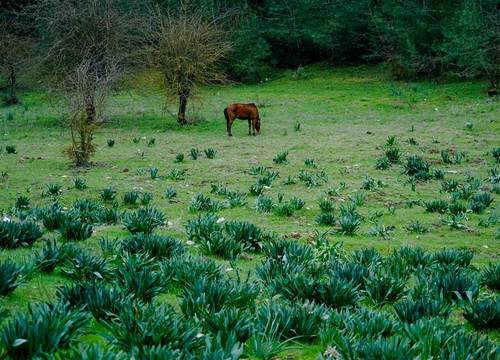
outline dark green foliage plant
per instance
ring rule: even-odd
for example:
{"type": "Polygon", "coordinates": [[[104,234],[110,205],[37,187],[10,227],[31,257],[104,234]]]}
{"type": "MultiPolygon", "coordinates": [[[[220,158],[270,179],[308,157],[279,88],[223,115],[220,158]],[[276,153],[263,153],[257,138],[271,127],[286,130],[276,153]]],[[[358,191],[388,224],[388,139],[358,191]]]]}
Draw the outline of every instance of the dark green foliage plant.
{"type": "Polygon", "coordinates": [[[113,275],[113,271],[108,260],[88,253],[81,250],[79,253],[73,256],[68,256],[64,262],[62,273],[71,279],[78,281],[105,280],[111,279],[113,275]]]}
{"type": "Polygon", "coordinates": [[[64,218],[58,230],[60,233],[62,238],[67,241],[82,241],[87,239],[92,236],[93,229],[91,225],[82,221],[79,219],[68,216],[64,218]]]}
{"type": "Polygon", "coordinates": [[[469,207],[473,212],[478,214],[482,213],[485,209],[489,207],[494,200],[494,199],[490,194],[490,193],[485,192],[481,192],[471,197],[469,205],[469,207]]]}
{"type": "Polygon", "coordinates": [[[59,246],[55,240],[48,240],[44,245],[40,251],[35,251],[34,256],[36,265],[39,270],[46,273],[50,273],[54,270],[56,266],[60,265],[65,259],[66,254],[63,246],[59,246]]]}
{"type": "Polygon", "coordinates": [[[261,195],[264,189],[264,186],[260,184],[256,183],[258,184],[255,184],[251,185],[249,189],[249,193],[253,196],[257,196],[261,195]]]}
{"type": "Polygon", "coordinates": [[[431,284],[437,293],[442,293],[445,299],[453,301],[461,300],[469,298],[472,299],[476,298],[479,292],[479,285],[475,275],[468,272],[459,267],[444,268],[442,271],[431,278],[431,284]]]}
{"type": "Polygon", "coordinates": [[[75,189],[80,190],[84,190],[88,187],[86,183],[86,180],[82,178],[76,177],[74,180],[74,185],[75,189]]]}
{"type": "Polygon", "coordinates": [[[192,285],[184,288],[182,295],[182,301],[180,305],[182,313],[189,319],[196,318],[205,318],[210,314],[218,313],[227,307],[243,309],[252,309],[256,298],[260,292],[258,285],[251,281],[238,279],[234,280],[210,280],[202,278],[193,283],[192,285]]]}
{"type": "Polygon", "coordinates": [[[231,260],[237,260],[246,248],[245,249],[245,244],[235,239],[227,237],[223,232],[219,231],[217,232],[213,232],[209,235],[205,237],[198,239],[197,243],[199,246],[203,254],[208,255],[213,255],[218,256],[224,259],[231,260]]]}
{"type": "Polygon", "coordinates": [[[398,163],[401,157],[400,149],[397,147],[390,147],[385,151],[385,155],[387,158],[392,163],[398,163]]]}
{"type": "Polygon", "coordinates": [[[474,253],[468,249],[464,248],[462,249],[443,249],[433,254],[433,260],[442,265],[455,265],[463,267],[469,267],[474,256],[474,253]]]}
{"type": "Polygon", "coordinates": [[[175,199],[173,198],[177,197],[177,191],[174,187],[170,186],[169,186],[166,191],[165,194],[166,198],[170,200],[175,199]]]}
{"type": "Polygon", "coordinates": [[[495,360],[500,356],[500,350],[497,344],[491,341],[487,338],[478,334],[467,332],[463,329],[457,329],[454,333],[448,337],[441,348],[438,353],[444,359],[467,359],[467,357],[473,357],[478,359],[495,360]]]}
{"type": "Polygon", "coordinates": [[[297,197],[292,197],[289,201],[294,210],[299,211],[297,210],[301,210],[304,207],[305,203],[305,201],[297,197]]]}
{"type": "Polygon", "coordinates": [[[244,248],[254,251],[258,251],[262,248],[264,236],[263,230],[253,224],[248,222],[236,221],[229,221],[231,222],[226,222],[224,228],[227,235],[230,239],[239,242],[243,244],[244,248]]]}
{"type": "Polygon", "coordinates": [[[29,197],[25,196],[22,195],[17,198],[14,205],[14,208],[18,210],[25,210],[29,209],[30,200],[29,197]]]}
{"type": "MultiPolygon", "coordinates": [[[[157,167],[151,167],[149,170],[150,178],[153,180],[158,179],[159,177],[158,173],[159,171],[157,167]]],[[[173,179],[175,177],[172,173],[169,178],[173,179]]]]}
{"type": "Polygon", "coordinates": [[[455,201],[450,204],[448,209],[451,214],[454,215],[465,214],[467,210],[466,206],[459,202],[455,201]]]}
{"type": "Polygon", "coordinates": [[[291,305],[275,302],[271,302],[258,309],[257,314],[257,328],[264,330],[268,323],[274,323],[280,336],[285,339],[300,339],[309,342],[313,341],[317,336],[320,329],[329,317],[329,313],[326,307],[322,305],[317,305],[310,302],[298,303],[291,305]]]}
{"type": "Polygon", "coordinates": [[[393,303],[400,299],[405,294],[405,290],[409,275],[404,272],[393,270],[387,264],[376,269],[371,270],[366,280],[365,289],[370,300],[377,305],[383,305],[389,303],[393,303]]]}
{"type": "Polygon", "coordinates": [[[494,149],[493,148],[492,152],[491,152],[494,159],[496,163],[500,163],[500,147],[498,147],[494,149]]]}
{"type": "Polygon", "coordinates": [[[154,208],[140,208],[135,211],[131,212],[126,212],[123,216],[122,222],[124,226],[129,232],[133,234],[138,233],[143,233],[147,235],[151,234],[156,228],[164,224],[165,220],[165,215],[160,211],[154,208]]]}
{"type": "Polygon", "coordinates": [[[202,214],[195,218],[188,220],[186,227],[186,232],[189,239],[196,242],[210,237],[211,234],[215,232],[222,232],[223,228],[218,222],[218,218],[215,214],[207,213],[206,214],[202,214]]]}
{"type": "Polygon", "coordinates": [[[98,214],[98,218],[99,218],[98,222],[102,224],[111,225],[117,224],[120,221],[121,215],[120,211],[114,208],[108,208],[104,207],[99,210],[98,214]]]}
{"type": "Polygon", "coordinates": [[[267,171],[266,167],[261,165],[259,166],[253,166],[248,170],[248,174],[253,175],[264,175],[267,171]]]}
{"type": "Polygon", "coordinates": [[[15,248],[25,246],[30,246],[38,239],[43,235],[42,231],[37,224],[31,221],[19,222],[14,221],[10,220],[11,221],[0,221],[0,248],[15,248]]]}
{"type": "Polygon", "coordinates": [[[243,344],[248,340],[253,330],[253,320],[250,311],[232,307],[223,307],[220,311],[207,313],[203,320],[203,327],[212,334],[220,337],[222,343],[225,343],[233,337],[237,341],[243,344]]]}
{"type": "Polygon", "coordinates": [[[465,213],[459,213],[457,214],[451,214],[442,218],[441,217],[441,222],[445,225],[449,225],[451,229],[462,230],[468,229],[464,222],[468,219],[465,213]]]}
{"type": "Polygon", "coordinates": [[[153,197],[152,193],[146,192],[143,192],[139,198],[140,203],[144,206],[148,206],[153,199],[153,197]]]}
{"type": "Polygon", "coordinates": [[[186,169],[183,169],[173,168],[167,173],[166,178],[170,180],[184,180],[186,177],[186,169]]]}
{"type": "Polygon", "coordinates": [[[276,164],[287,164],[288,162],[288,158],[287,160],[288,155],[288,151],[284,151],[279,153],[273,158],[273,162],[276,164]]]}
{"type": "Polygon", "coordinates": [[[212,148],[208,148],[204,150],[205,156],[209,159],[214,159],[217,152],[218,151],[212,148]]]}
{"type": "Polygon", "coordinates": [[[401,337],[391,337],[389,338],[379,338],[361,345],[358,350],[358,354],[361,358],[368,359],[407,360],[413,359],[416,354],[410,347],[409,340],[401,337]]]}
{"type": "Polygon", "coordinates": [[[120,355],[108,351],[104,349],[100,346],[96,344],[78,344],[80,345],[71,347],[69,351],[64,354],[68,358],[76,360],[111,360],[120,359],[120,355]]]}
{"type": "Polygon", "coordinates": [[[258,212],[265,213],[270,213],[274,207],[273,200],[271,197],[261,195],[259,196],[258,196],[255,202],[255,205],[258,212]]]}
{"type": "Polygon", "coordinates": [[[196,148],[191,148],[190,151],[190,156],[192,160],[197,160],[199,156],[200,152],[200,150],[196,148]]]}
{"type": "Polygon", "coordinates": [[[97,321],[110,320],[121,312],[123,308],[127,306],[143,305],[139,303],[133,303],[130,298],[125,293],[114,287],[110,287],[102,283],[94,282],[79,282],[72,285],[64,285],[57,288],[56,293],[58,299],[63,303],[67,303],[76,308],[83,308],[91,312],[94,317],[97,321]]]}
{"type": "Polygon", "coordinates": [[[49,197],[49,196],[56,197],[60,195],[62,190],[62,186],[59,184],[54,183],[50,183],[46,185],[46,187],[45,191],[42,192],[42,196],[49,197]]]}
{"type": "Polygon", "coordinates": [[[424,201],[424,205],[426,209],[426,212],[435,213],[444,213],[448,210],[449,204],[446,200],[437,199],[439,200],[424,201]]]}
{"type": "Polygon", "coordinates": [[[17,152],[16,147],[13,145],[6,145],[5,149],[7,154],[16,154],[17,152]]]}
{"type": "Polygon", "coordinates": [[[314,159],[308,158],[304,160],[304,164],[307,166],[315,168],[319,167],[318,166],[314,159]]]}
{"type": "Polygon", "coordinates": [[[279,177],[279,173],[276,171],[265,171],[259,178],[257,182],[257,184],[265,186],[271,186],[274,180],[278,178],[279,177]]]}
{"type": "Polygon", "coordinates": [[[444,170],[436,168],[435,168],[433,169],[432,170],[432,177],[437,180],[441,180],[444,179],[445,174],[444,170]]]}
{"type": "Polygon", "coordinates": [[[337,219],[333,213],[327,213],[323,212],[323,213],[318,214],[315,218],[316,223],[321,226],[330,226],[332,227],[336,225],[337,219]]]}
{"type": "Polygon", "coordinates": [[[458,190],[459,184],[459,183],[457,180],[453,179],[448,179],[450,180],[445,180],[441,182],[441,186],[443,191],[447,192],[452,193],[458,190]]]}
{"type": "Polygon", "coordinates": [[[24,282],[25,276],[23,269],[24,268],[9,260],[0,262],[0,296],[7,296],[11,294],[16,288],[24,282]]]}
{"type": "Polygon", "coordinates": [[[335,209],[335,203],[331,200],[328,198],[323,198],[318,200],[318,205],[320,209],[323,213],[329,213],[334,211],[335,209]]]}
{"type": "Polygon", "coordinates": [[[47,304],[29,305],[27,313],[18,313],[8,322],[4,326],[0,333],[0,339],[3,344],[5,355],[11,358],[20,359],[30,359],[38,357],[51,357],[57,350],[66,348],[76,340],[82,333],[89,319],[89,314],[79,309],[72,309],[67,305],[62,303],[58,303],[54,305],[47,304]]]}
{"type": "Polygon", "coordinates": [[[109,187],[105,187],[107,188],[102,189],[100,193],[101,200],[105,202],[112,202],[116,197],[116,192],[113,188],[109,187]]]}
{"type": "Polygon", "coordinates": [[[355,234],[361,223],[361,219],[357,215],[350,213],[346,213],[348,214],[342,215],[339,219],[339,225],[340,227],[339,232],[342,234],[351,236],[355,234]]]}
{"type": "Polygon", "coordinates": [[[106,337],[112,348],[124,351],[128,353],[134,349],[149,352],[151,347],[160,346],[165,346],[169,351],[162,352],[162,355],[168,354],[168,356],[173,355],[172,351],[179,351],[182,355],[189,358],[199,351],[203,345],[203,339],[199,335],[201,330],[196,323],[185,319],[176,312],[174,308],[168,305],[147,305],[145,306],[137,306],[126,307],[113,319],[109,321],[105,321],[103,325],[109,333],[106,337]]]}
{"type": "Polygon", "coordinates": [[[336,309],[347,307],[355,307],[361,298],[361,295],[359,291],[359,285],[355,284],[354,280],[348,280],[335,274],[326,281],[321,283],[318,288],[319,301],[331,308],[336,309]]]}
{"type": "Polygon", "coordinates": [[[185,256],[175,257],[161,263],[161,269],[166,281],[181,288],[194,284],[198,279],[203,278],[210,280],[219,280],[222,278],[223,270],[221,266],[217,264],[214,260],[198,256],[196,257],[189,255],[183,255],[185,256]]]}
{"type": "Polygon", "coordinates": [[[429,231],[428,227],[424,224],[417,220],[416,220],[412,222],[411,222],[406,225],[406,230],[411,233],[422,234],[426,233],[429,231]]]}
{"type": "Polygon", "coordinates": [[[145,254],[149,257],[153,257],[159,259],[168,259],[183,254],[185,250],[184,246],[181,241],[170,236],[156,235],[153,234],[149,235],[142,233],[136,233],[124,239],[120,243],[121,250],[131,254],[136,254],[141,253],[145,254]]]}
{"type": "Polygon", "coordinates": [[[489,263],[487,267],[481,272],[481,283],[485,285],[489,288],[496,291],[500,291],[500,264],[489,263]]]}
{"type": "Polygon", "coordinates": [[[115,144],[115,140],[113,139],[107,139],[107,143],[108,147],[113,147],[115,144]]]}
{"type": "Polygon", "coordinates": [[[273,210],[274,214],[278,216],[283,216],[288,217],[292,216],[295,210],[296,210],[294,204],[288,201],[287,202],[283,202],[276,204],[273,210]]]}
{"type": "Polygon", "coordinates": [[[393,252],[393,255],[402,259],[406,262],[406,264],[414,269],[420,268],[424,268],[433,264],[434,260],[433,254],[426,252],[422,247],[417,247],[403,246],[393,252]]]}
{"type": "Polygon", "coordinates": [[[385,170],[391,167],[392,166],[392,162],[390,160],[387,156],[383,156],[376,159],[375,168],[378,170],[385,170]]]}
{"type": "Polygon", "coordinates": [[[500,329],[500,300],[497,298],[493,299],[490,299],[474,301],[471,302],[465,307],[464,316],[474,327],[479,330],[486,329],[500,329]]]}
{"type": "Polygon", "coordinates": [[[410,176],[415,178],[416,180],[420,180],[424,181],[430,179],[429,168],[429,164],[421,157],[417,155],[412,155],[406,158],[406,163],[404,166],[406,174],[410,176]]]}
{"type": "Polygon", "coordinates": [[[184,154],[180,153],[176,155],[175,160],[174,162],[176,163],[180,163],[184,162],[184,154]]]}
{"type": "Polygon", "coordinates": [[[307,171],[301,170],[298,175],[298,179],[303,182],[306,187],[311,188],[320,186],[322,182],[323,183],[327,182],[327,178],[325,174],[321,171],[314,173],[307,171]]]}
{"type": "Polygon", "coordinates": [[[100,223],[100,213],[104,206],[98,201],[90,199],[79,199],[75,201],[74,200],[72,208],[68,213],[65,219],[75,219],[89,224],[100,223]]]}
{"type": "Polygon", "coordinates": [[[365,267],[369,267],[378,265],[382,262],[382,258],[380,254],[373,248],[361,248],[363,249],[355,250],[351,255],[351,260],[356,263],[358,263],[365,267]]]}
{"type": "Polygon", "coordinates": [[[139,193],[136,191],[128,191],[130,192],[126,192],[123,196],[123,202],[125,205],[134,206],[136,205],[139,198],[139,193]]]}
{"type": "Polygon", "coordinates": [[[134,297],[135,299],[149,303],[156,296],[164,291],[166,285],[161,273],[157,267],[151,259],[149,260],[139,254],[134,255],[127,255],[122,257],[116,271],[116,283],[120,289],[134,297]]]}
{"type": "Polygon", "coordinates": [[[408,323],[413,323],[424,317],[430,318],[440,316],[446,318],[450,315],[452,309],[450,304],[445,302],[444,299],[438,297],[434,298],[422,297],[415,300],[405,299],[393,304],[396,314],[400,320],[400,321],[408,323]]]}
{"type": "Polygon", "coordinates": [[[220,201],[214,200],[207,196],[202,193],[197,193],[192,199],[188,209],[191,212],[201,211],[212,212],[216,212],[220,210],[225,206],[220,201]]]}
{"type": "Polygon", "coordinates": [[[230,207],[232,208],[241,207],[247,204],[246,195],[241,193],[231,191],[227,193],[226,197],[230,207]]]}

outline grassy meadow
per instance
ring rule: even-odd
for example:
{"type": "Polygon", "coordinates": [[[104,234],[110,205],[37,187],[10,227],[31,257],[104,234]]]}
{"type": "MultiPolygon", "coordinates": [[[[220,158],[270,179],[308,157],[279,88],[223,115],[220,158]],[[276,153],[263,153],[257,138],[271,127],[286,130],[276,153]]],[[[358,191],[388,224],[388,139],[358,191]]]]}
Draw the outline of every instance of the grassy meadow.
{"type": "MultiPolygon", "coordinates": [[[[246,205],[218,210],[216,215],[226,221],[247,221],[280,238],[314,246],[321,233],[330,244],[341,243],[346,253],[364,248],[374,248],[385,256],[403,246],[420,247],[431,252],[464,247],[475,253],[471,264],[480,271],[489,263],[499,264],[500,234],[498,185],[495,193],[490,170],[496,166],[492,151],[500,146],[500,108],[498,99],[485,96],[486,83],[480,82],[395,82],[383,66],[332,69],[314,66],[305,68],[304,73],[284,72],[275,79],[252,85],[234,85],[200,89],[195,100],[188,104],[194,124],[179,128],[171,114],[175,109],[175,103],[165,108],[165,99],[157,82],[141,77],[127,80],[127,89],[116,92],[110,101],[106,122],[98,128],[95,138],[96,151],[91,168],[73,168],[63,151],[70,143],[69,132],[64,126],[63,101],[42,91],[23,91],[21,106],[0,108],[0,208],[4,216],[15,218],[12,209],[18,197],[29,196],[31,208],[50,206],[55,196],[44,196],[48,184],[62,185],[56,201],[67,209],[78,199],[100,199],[100,190],[111,186],[116,192],[116,206],[121,212],[140,208],[123,204],[123,195],[130,191],[153,194],[150,206],[164,212],[167,222],[154,233],[169,235],[181,240],[190,254],[202,254],[200,248],[187,238],[185,224],[200,213],[188,210],[193,197],[200,193],[223,202],[225,196],[211,193],[213,184],[245,194],[246,205]],[[450,223],[451,214],[426,211],[425,203],[439,199],[451,202],[451,193],[443,190],[442,182],[454,180],[463,185],[473,177],[480,182],[474,193],[488,192],[495,200],[479,214],[468,211],[454,228],[450,223]],[[289,216],[256,211],[256,198],[248,192],[260,176],[249,174],[250,168],[259,166],[280,173],[262,192],[278,205],[297,196],[306,203],[289,216]],[[341,206],[355,201],[362,222],[352,235],[340,233],[338,221],[332,226],[319,225],[315,218],[322,213],[317,200],[327,198],[335,204],[334,216],[339,216],[341,206]],[[249,136],[246,121],[235,121],[232,138],[227,137],[223,108],[234,102],[255,102],[260,109],[262,126],[259,136],[249,136]],[[406,158],[417,154],[428,162],[430,169],[444,170],[444,180],[412,181],[405,171],[406,158]],[[390,148],[399,148],[400,159],[384,170],[376,169],[377,160],[390,148]],[[281,152],[288,152],[287,163],[277,164],[272,160],[281,152]],[[74,178],[85,179],[87,186],[84,190],[74,189],[74,178]],[[408,229],[417,222],[428,231],[416,234],[408,229]],[[169,187],[176,188],[177,196],[169,200],[164,194],[169,187]],[[185,171],[182,179],[174,180],[171,175],[176,169],[185,171]],[[189,157],[192,147],[201,150],[197,161],[189,157]],[[203,150],[216,149],[215,157],[208,160],[203,150]],[[451,155],[451,163],[443,163],[442,150],[451,155]],[[309,188],[303,180],[309,177],[318,182],[309,188]],[[6,154],[7,145],[15,146],[16,154],[6,154]],[[158,168],[157,178],[152,179],[151,168],[158,168]],[[177,153],[185,155],[183,162],[176,162],[177,153]],[[110,139],[114,140],[114,146],[107,146],[110,139]]],[[[28,304],[55,301],[58,286],[73,283],[58,267],[50,274],[36,272],[10,295],[0,298],[0,306],[11,314],[27,310],[28,304]]],[[[264,253],[246,251],[236,262],[209,255],[232,277],[238,269],[256,279],[255,269],[266,259],[264,253]]],[[[103,237],[113,240],[126,237],[129,231],[118,225],[94,225],[92,237],[76,245],[94,254],[101,254],[99,240],[103,237]]],[[[0,261],[13,260],[22,264],[49,239],[60,237],[58,231],[47,232],[31,247],[0,250],[0,261]]],[[[327,348],[318,340],[304,342],[298,339],[292,347],[279,355],[293,354],[298,359],[314,359],[327,348]]],[[[100,333],[108,331],[93,321],[81,341],[107,345],[100,333]]],[[[157,296],[154,301],[179,307],[181,291],[170,289],[157,296]]],[[[455,305],[450,322],[465,325],[466,331],[475,331],[465,320],[459,307],[455,305]]],[[[498,345],[500,334],[498,330],[481,331],[498,345]]],[[[392,306],[386,305],[376,311],[393,313],[392,306]]],[[[481,295],[495,294],[481,287],[481,295]]],[[[468,207],[469,199],[460,199],[460,203],[468,207]]]]}

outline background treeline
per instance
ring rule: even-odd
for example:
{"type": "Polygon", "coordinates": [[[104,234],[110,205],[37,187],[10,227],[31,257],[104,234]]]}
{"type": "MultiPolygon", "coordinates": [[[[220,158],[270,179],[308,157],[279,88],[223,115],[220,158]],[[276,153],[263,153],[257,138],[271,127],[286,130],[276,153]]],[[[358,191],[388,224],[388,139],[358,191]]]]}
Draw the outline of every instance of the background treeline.
{"type": "MultiPolygon", "coordinates": [[[[454,75],[466,78],[485,76],[491,83],[492,87],[498,87],[500,75],[500,5],[497,0],[358,0],[354,1],[314,0],[191,0],[189,5],[206,11],[207,15],[216,17],[226,14],[223,18],[233,44],[231,55],[227,58],[225,66],[227,73],[237,81],[254,82],[270,76],[274,68],[292,68],[322,61],[337,65],[388,62],[396,78],[436,77],[446,75],[454,75]]],[[[35,1],[29,0],[2,0],[3,15],[10,11],[19,11],[35,1]]],[[[180,6],[181,0],[155,0],[154,2],[166,8],[174,9],[180,6]]],[[[137,7],[137,1],[123,1],[123,6],[137,7]]],[[[20,30],[25,33],[30,30],[23,26],[20,30]]]]}

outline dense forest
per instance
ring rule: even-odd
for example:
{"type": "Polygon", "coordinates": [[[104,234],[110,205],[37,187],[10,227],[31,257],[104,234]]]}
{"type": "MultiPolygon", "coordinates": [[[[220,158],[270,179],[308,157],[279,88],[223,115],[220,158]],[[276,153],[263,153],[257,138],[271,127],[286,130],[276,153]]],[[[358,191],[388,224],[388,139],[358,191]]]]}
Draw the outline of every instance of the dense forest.
{"type": "MultiPolygon", "coordinates": [[[[395,78],[408,78],[454,76],[466,78],[485,76],[493,87],[498,87],[500,72],[500,5],[497,0],[358,0],[354,1],[312,0],[190,0],[188,5],[203,10],[207,17],[217,18],[224,23],[232,42],[232,50],[224,64],[228,74],[236,80],[244,82],[254,82],[270,76],[274,68],[294,68],[317,62],[328,62],[333,66],[385,62],[389,63],[395,78]]],[[[21,23],[15,24],[18,13],[30,14],[24,10],[37,1],[31,0],[3,0],[0,10],[3,22],[10,22],[9,26],[19,37],[41,37],[44,30],[25,17],[21,23]]],[[[140,12],[141,17],[147,22],[149,7],[141,2],[120,0],[122,8],[140,12]]],[[[151,4],[174,10],[186,2],[178,0],[155,0],[151,4]]]]}

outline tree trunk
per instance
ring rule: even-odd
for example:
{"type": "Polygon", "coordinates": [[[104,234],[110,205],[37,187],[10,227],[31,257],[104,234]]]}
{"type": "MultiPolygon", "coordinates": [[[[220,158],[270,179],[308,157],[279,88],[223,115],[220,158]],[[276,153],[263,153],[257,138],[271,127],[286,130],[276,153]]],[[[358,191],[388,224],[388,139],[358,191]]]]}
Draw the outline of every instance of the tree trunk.
{"type": "Polygon", "coordinates": [[[86,114],[86,120],[88,125],[91,125],[95,123],[96,119],[96,111],[95,106],[92,101],[89,101],[86,106],[86,110],[85,108],[86,114]]]}
{"type": "Polygon", "coordinates": [[[178,119],[178,123],[181,125],[185,125],[186,123],[185,113],[186,111],[187,101],[188,95],[184,93],[181,93],[179,97],[179,102],[178,119]]]}
{"type": "Polygon", "coordinates": [[[7,99],[7,104],[15,104],[19,103],[19,99],[17,97],[16,87],[17,83],[16,71],[14,66],[10,66],[10,73],[9,77],[10,85],[10,96],[8,100],[7,99]]]}

